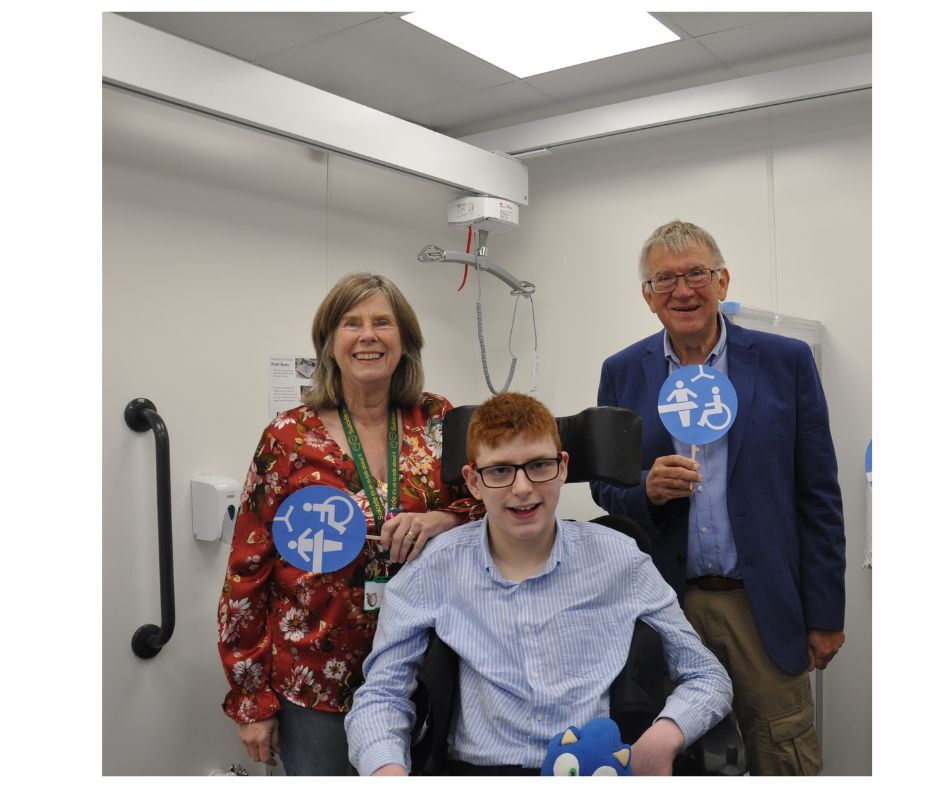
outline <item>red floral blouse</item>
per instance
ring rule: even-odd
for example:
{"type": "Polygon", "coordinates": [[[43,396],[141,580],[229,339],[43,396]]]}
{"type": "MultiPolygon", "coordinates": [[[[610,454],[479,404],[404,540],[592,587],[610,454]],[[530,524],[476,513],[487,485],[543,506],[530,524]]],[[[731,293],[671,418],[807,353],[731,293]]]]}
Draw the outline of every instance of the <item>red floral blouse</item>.
{"type": "MultiPolygon", "coordinates": [[[[281,706],[275,692],[301,706],[327,711],[348,712],[355,689],[363,682],[361,664],[371,649],[378,611],[363,611],[364,581],[378,575],[394,574],[396,567],[381,560],[378,541],[367,540],[358,558],[337,572],[318,574],[304,572],[282,558],[274,545],[271,528],[278,507],[285,498],[302,487],[313,484],[335,486],[348,492],[359,504],[366,518],[368,533],[379,533],[354,463],[327,432],[315,409],[304,406],[281,413],[265,430],[251,464],[241,498],[224,585],[218,609],[219,651],[231,688],[223,703],[224,712],[240,724],[272,717],[281,706]]],[[[440,465],[443,416],[453,407],[445,398],[425,393],[419,406],[401,409],[400,504],[405,511],[445,510],[457,514],[465,522],[483,516],[482,504],[471,498],[457,498],[462,490],[441,484],[440,465]]],[[[386,485],[380,482],[378,491],[385,497],[386,485]]]]}

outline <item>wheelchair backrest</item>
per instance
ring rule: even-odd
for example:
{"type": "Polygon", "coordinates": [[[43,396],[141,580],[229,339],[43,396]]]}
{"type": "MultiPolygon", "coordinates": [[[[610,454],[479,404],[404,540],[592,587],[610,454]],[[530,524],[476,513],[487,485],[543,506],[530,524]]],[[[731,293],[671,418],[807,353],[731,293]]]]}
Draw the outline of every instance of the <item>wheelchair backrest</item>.
{"type": "MultiPolygon", "coordinates": [[[[642,418],[629,409],[605,406],[588,408],[575,415],[556,418],[563,448],[569,455],[568,482],[601,481],[624,487],[636,486],[640,483],[642,418]]],[[[445,416],[443,424],[442,479],[447,484],[454,485],[462,483],[462,467],[467,463],[466,446],[467,428],[476,406],[460,406],[452,410],[445,416]]]]}

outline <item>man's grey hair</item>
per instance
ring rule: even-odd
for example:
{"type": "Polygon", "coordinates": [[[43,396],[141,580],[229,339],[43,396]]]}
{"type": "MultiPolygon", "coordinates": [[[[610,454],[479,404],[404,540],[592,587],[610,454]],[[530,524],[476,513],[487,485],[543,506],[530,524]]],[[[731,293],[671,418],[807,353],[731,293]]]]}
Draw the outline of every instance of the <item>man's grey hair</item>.
{"type": "Polygon", "coordinates": [[[687,250],[692,243],[697,243],[710,251],[718,268],[724,268],[724,260],[719,248],[711,234],[697,225],[679,220],[674,220],[657,228],[644,243],[639,258],[639,277],[641,282],[646,282],[650,276],[647,265],[649,254],[653,248],[661,246],[665,247],[675,254],[679,254],[687,250]]]}

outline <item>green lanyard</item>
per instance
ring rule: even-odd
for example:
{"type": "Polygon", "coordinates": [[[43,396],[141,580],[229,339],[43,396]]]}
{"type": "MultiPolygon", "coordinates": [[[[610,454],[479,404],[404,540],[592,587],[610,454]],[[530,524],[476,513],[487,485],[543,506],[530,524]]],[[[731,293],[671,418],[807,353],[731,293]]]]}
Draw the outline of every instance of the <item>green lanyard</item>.
{"type": "MultiPolygon", "coordinates": [[[[339,406],[339,414],[352,456],[374,515],[375,528],[380,530],[384,521],[384,511],[374,478],[369,471],[368,464],[352,418],[344,403],[339,406]]],[[[388,427],[388,498],[389,510],[398,507],[400,486],[399,469],[399,445],[397,409],[391,408],[389,412],[388,427]]]]}

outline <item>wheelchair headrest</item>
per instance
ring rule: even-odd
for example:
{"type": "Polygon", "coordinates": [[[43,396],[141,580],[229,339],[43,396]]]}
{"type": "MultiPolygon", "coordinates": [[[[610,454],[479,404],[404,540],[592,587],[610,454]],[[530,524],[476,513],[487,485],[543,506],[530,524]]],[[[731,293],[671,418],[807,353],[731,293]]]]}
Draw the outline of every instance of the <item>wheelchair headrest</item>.
{"type": "MultiPolygon", "coordinates": [[[[567,482],[601,481],[624,487],[636,486],[640,483],[642,418],[629,409],[605,406],[588,408],[575,415],[556,418],[563,449],[570,455],[567,482]]],[[[463,483],[461,468],[467,463],[466,448],[467,428],[476,406],[460,406],[447,413],[443,423],[442,478],[444,482],[451,485],[463,483]]]]}

